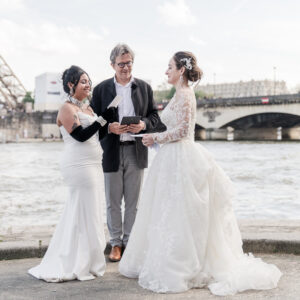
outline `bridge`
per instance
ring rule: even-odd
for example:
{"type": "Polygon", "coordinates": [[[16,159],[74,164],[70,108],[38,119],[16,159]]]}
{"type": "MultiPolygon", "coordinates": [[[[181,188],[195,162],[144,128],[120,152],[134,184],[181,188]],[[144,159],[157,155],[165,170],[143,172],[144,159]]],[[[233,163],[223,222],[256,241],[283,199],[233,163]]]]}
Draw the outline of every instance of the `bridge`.
{"type": "Polygon", "coordinates": [[[218,138],[218,136],[222,139],[230,133],[234,131],[235,138],[244,139],[279,139],[283,138],[292,139],[300,139],[300,94],[287,94],[289,95],[264,96],[240,98],[206,99],[197,101],[197,119],[196,117],[197,128],[206,132],[210,132],[213,136],[210,138],[218,138]]]}

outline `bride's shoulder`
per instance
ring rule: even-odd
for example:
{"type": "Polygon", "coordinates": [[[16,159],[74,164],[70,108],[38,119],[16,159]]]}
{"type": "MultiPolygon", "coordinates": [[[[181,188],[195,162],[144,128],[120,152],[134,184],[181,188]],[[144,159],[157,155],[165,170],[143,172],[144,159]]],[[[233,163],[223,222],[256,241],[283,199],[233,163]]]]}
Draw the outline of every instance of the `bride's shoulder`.
{"type": "Polygon", "coordinates": [[[74,111],[74,107],[70,102],[66,100],[60,107],[59,110],[60,113],[65,113],[72,112],[74,111]]]}
{"type": "Polygon", "coordinates": [[[195,97],[194,91],[191,88],[187,87],[189,88],[184,88],[177,91],[176,92],[176,98],[180,100],[190,99],[194,97],[195,97]]]}

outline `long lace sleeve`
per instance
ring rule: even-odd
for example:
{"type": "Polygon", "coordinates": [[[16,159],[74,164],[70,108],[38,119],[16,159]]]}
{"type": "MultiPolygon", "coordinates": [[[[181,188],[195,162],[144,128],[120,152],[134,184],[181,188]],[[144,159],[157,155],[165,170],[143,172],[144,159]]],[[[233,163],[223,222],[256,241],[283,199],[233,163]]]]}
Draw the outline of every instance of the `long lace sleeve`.
{"type": "Polygon", "coordinates": [[[182,93],[177,93],[175,97],[175,101],[172,106],[172,116],[173,122],[175,122],[174,126],[168,127],[167,131],[160,133],[154,133],[153,136],[155,142],[162,144],[180,140],[188,136],[190,129],[191,124],[192,102],[191,92],[180,92],[182,93]]]}

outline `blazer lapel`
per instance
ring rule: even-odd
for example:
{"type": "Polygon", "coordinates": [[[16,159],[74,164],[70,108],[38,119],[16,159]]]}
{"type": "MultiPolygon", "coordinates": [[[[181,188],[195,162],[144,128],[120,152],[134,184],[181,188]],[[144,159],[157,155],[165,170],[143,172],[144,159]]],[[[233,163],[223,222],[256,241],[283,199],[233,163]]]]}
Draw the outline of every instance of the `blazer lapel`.
{"type": "Polygon", "coordinates": [[[140,109],[142,105],[141,101],[142,101],[141,97],[139,95],[139,89],[136,83],[133,80],[131,88],[131,96],[135,112],[136,116],[139,116],[140,114],[140,109]]]}
{"type": "Polygon", "coordinates": [[[109,94],[106,99],[106,108],[109,105],[116,96],[116,90],[114,82],[114,78],[111,78],[109,82],[108,83],[108,94],[109,94]]]}

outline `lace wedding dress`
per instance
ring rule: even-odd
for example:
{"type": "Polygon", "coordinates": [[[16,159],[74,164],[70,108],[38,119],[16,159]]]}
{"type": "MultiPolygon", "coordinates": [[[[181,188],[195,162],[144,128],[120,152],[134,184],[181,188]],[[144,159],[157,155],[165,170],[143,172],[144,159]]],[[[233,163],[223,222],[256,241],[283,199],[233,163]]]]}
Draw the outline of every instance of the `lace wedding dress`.
{"type": "MultiPolygon", "coordinates": [[[[35,277],[50,282],[58,282],[77,279],[80,280],[89,280],[104,274],[106,264],[104,254],[104,249],[106,245],[104,231],[104,227],[102,218],[101,193],[99,181],[101,169],[101,150],[97,133],[85,142],[81,143],[72,138],[62,125],[60,129],[65,145],[61,160],[61,170],[65,181],[69,189],[69,195],[64,210],[45,255],[41,262],[38,266],[31,268],[28,272],[35,277]]],[[[82,127],[88,127],[97,118],[78,111],[78,114],[82,127]]]]}
{"type": "Polygon", "coordinates": [[[242,248],[242,240],[232,206],[233,190],[232,183],[222,169],[218,166],[209,152],[199,144],[194,142],[194,132],[196,113],[196,102],[194,94],[190,88],[176,93],[162,114],[162,121],[167,125],[168,131],[155,134],[155,141],[163,145],[155,157],[144,185],[134,225],[125,251],[119,266],[120,273],[128,277],[137,278],[140,286],[155,292],[182,292],[191,288],[207,286],[214,295],[231,295],[249,289],[270,289],[277,286],[281,273],[275,265],[267,264],[250,254],[244,254],[242,248]]]}

